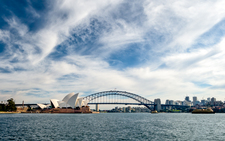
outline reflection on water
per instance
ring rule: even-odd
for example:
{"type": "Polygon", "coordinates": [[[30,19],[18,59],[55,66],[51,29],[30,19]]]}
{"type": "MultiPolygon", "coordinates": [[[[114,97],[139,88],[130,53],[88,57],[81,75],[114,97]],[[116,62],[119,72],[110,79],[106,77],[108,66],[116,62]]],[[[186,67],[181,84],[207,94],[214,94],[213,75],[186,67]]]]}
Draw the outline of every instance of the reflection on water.
{"type": "Polygon", "coordinates": [[[225,119],[225,114],[201,115],[195,115],[183,113],[174,114],[164,113],[166,114],[134,113],[114,113],[110,114],[0,114],[0,140],[80,140],[113,140],[111,141],[120,140],[190,140],[225,140],[225,127],[224,123],[225,119]]]}

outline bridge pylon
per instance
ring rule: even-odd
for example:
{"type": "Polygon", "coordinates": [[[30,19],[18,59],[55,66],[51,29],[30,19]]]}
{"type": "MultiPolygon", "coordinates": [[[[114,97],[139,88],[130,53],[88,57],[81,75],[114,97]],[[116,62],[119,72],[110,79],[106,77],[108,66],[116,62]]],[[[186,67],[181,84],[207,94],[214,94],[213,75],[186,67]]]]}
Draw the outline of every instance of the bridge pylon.
{"type": "Polygon", "coordinates": [[[99,112],[99,104],[96,104],[96,111],[99,112]]]}
{"type": "Polygon", "coordinates": [[[161,100],[159,98],[154,100],[155,106],[154,104],[154,109],[159,112],[161,109],[161,100]]]}

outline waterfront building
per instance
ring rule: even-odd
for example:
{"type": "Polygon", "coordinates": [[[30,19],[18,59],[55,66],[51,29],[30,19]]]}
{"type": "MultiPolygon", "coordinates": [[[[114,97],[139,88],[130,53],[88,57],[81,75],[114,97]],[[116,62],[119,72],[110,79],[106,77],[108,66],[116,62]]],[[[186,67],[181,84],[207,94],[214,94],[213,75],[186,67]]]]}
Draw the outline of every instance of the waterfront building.
{"type": "Polygon", "coordinates": [[[175,105],[173,100],[170,100],[169,103],[169,105],[175,105]]]}
{"type": "Polygon", "coordinates": [[[206,101],[210,102],[211,101],[210,97],[206,99],[208,100],[206,101]]]}
{"type": "Polygon", "coordinates": [[[125,114],[126,110],[126,107],[123,107],[123,111],[125,114]]]}
{"type": "Polygon", "coordinates": [[[60,100],[54,99],[50,99],[50,103],[52,108],[56,108],[59,107],[59,103],[57,102],[60,100]]]}
{"type": "Polygon", "coordinates": [[[169,105],[169,101],[171,101],[167,99],[165,103],[167,105],[169,105]]]}
{"type": "Polygon", "coordinates": [[[77,98],[75,105],[75,107],[81,107],[83,100],[83,98],[77,98]]]}
{"type": "Polygon", "coordinates": [[[63,100],[57,103],[60,104],[57,106],[61,108],[64,107],[70,107],[74,108],[78,105],[75,105],[79,102],[78,97],[79,93],[75,94],[76,93],[71,93],[67,95],[63,98],[63,100]]]}
{"type": "Polygon", "coordinates": [[[50,104],[46,105],[44,104],[37,104],[39,108],[40,107],[42,109],[48,108],[52,105],[50,104]]]}
{"type": "Polygon", "coordinates": [[[211,105],[215,105],[216,99],[217,98],[212,97],[211,100],[211,105]]]}
{"type": "Polygon", "coordinates": [[[137,113],[144,112],[150,112],[150,111],[148,108],[144,107],[133,107],[127,106],[129,107],[118,107],[120,108],[116,107],[110,110],[105,110],[108,112],[118,112],[123,113],[121,112],[126,113],[135,113],[133,112],[137,113]]]}
{"type": "Polygon", "coordinates": [[[84,101],[83,98],[79,98],[78,95],[79,97],[79,93],[75,94],[76,93],[71,93],[67,95],[62,99],[62,101],[55,99],[50,99],[50,104],[48,105],[40,104],[36,104],[42,109],[43,109],[47,108],[51,106],[51,108],[60,108],[67,107],[65,108],[69,107],[74,108],[78,107],[87,106],[88,102],[89,101],[84,101]]]}
{"type": "Polygon", "coordinates": [[[186,101],[191,102],[188,95],[187,97],[186,95],[185,99],[186,101]]]}
{"type": "Polygon", "coordinates": [[[211,102],[215,102],[216,100],[216,98],[212,97],[211,100],[211,102]]]}
{"type": "Polygon", "coordinates": [[[180,101],[176,101],[180,104],[178,105],[182,105],[182,101],[178,100],[180,101]]]}
{"type": "Polygon", "coordinates": [[[195,95],[193,98],[193,105],[194,107],[197,103],[197,97],[195,95]]]}
{"type": "Polygon", "coordinates": [[[201,100],[201,105],[206,105],[206,100],[201,100]]]}
{"type": "Polygon", "coordinates": [[[131,113],[131,108],[132,107],[128,106],[128,112],[131,113]]]}
{"type": "Polygon", "coordinates": [[[200,101],[196,101],[195,104],[196,105],[201,105],[201,102],[200,101]]]}
{"type": "Polygon", "coordinates": [[[223,104],[223,102],[221,101],[215,101],[214,104],[214,106],[222,106],[223,104]]]}
{"type": "Polygon", "coordinates": [[[191,102],[189,101],[185,101],[187,100],[183,101],[183,104],[186,106],[191,106],[191,102]]]}

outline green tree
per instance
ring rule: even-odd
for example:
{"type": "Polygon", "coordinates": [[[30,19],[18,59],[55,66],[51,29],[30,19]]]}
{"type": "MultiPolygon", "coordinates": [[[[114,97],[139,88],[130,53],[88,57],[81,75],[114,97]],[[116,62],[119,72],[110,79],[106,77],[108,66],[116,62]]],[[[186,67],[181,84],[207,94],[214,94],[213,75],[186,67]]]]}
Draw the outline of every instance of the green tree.
{"type": "Polygon", "coordinates": [[[0,111],[6,111],[6,107],[5,104],[0,104],[0,111]]]}
{"type": "Polygon", "coordinates": [[[9,111],[16,111],[17,109],[15,105],[15,103],[13,99],[14,98],[11,98],[7,100],[8,104],[7,103],[6,110],[9,111]]]}
{"type": "Polygon", "coordinates": [[[27,111],[32,111],[32,109],[30,105],[26,106],[28,107],[27,111]]]}

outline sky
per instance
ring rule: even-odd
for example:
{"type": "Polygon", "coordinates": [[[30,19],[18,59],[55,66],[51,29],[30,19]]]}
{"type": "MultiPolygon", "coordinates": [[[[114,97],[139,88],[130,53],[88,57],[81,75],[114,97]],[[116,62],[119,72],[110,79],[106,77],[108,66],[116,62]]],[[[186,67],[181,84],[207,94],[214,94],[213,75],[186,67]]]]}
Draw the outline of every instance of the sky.
{"type": "Polygon", "coordinates": [[[215,97],[219,100],[224,101],[225,85],[225,1],[221,0],[212,0],[214,1],[202,0],[197,1],[191,0],[169,0],[165,1],[161,0],[142,0],[138,1],[118,0],[56,0],[52,1],[44,0],[0,0],[0,100],[6,100],[12,97],[18,103],[22,103],[23,99],[27,103],[42,103],[49,102],[49,99],[61,99],[67,94],[73,92],[79,92],[81,97],[98,92],[110,90],[117,90],[126,91],[140,95],[152,101],[159,97],[164,104],[166,99],[177,100],[184,100],[185,96],[197,96],[198,100],[205,99],[209,97],[215,97]]]}

